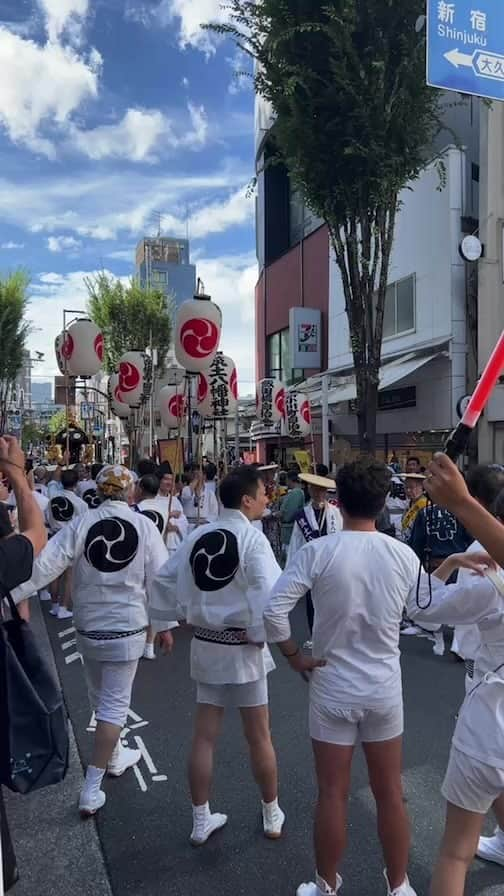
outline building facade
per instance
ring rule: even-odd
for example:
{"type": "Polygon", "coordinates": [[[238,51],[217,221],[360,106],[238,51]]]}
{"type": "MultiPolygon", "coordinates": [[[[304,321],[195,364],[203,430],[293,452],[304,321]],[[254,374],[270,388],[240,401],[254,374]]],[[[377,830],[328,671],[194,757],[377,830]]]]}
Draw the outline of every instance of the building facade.
{"type": "Polygon", "coordinates": [[[171,238],[158,236],[154,238],[143,238],[137,246],[136,255],[136,274],[142,286],[161,289],[176,308],[184,301],[193,297],[196,289],[196,267],[190,261],[190,248],[188,239],[171,238]]]}
{"type": "MultiPolygon", "coordinates": [[[[458,251],[462,237],[478,228],[479,174],[479,101],[472,99],[453,108],[448,103],[444,115],[446,130],[438,136],[431,149],[432,159],[418,179],[402,192],[391,263],[385,313],[381,385],[378,418],[378,449],[383,455],[417,453],[425,457],[442,445],[446,433],[458,422],[457,403],[474,386],[477,337],[477,267],[465,263],[458,251]],[[448,133],[458,135],[458,146],[450,145],[448,133]]],[[[257,378],[277,375],[290,385],[303,380],[302,387],[311,393],[316,458],[324,457],[335,465],[358,448],[358,430],[354,402],[356,395],[350,339],[341,278],[330,244],[327,227],[307,210],[290,183],[287,171],[277,164],[268,168],[268,134],[273,122],[268,107],[258,99],[256,115],[256,137],[258,180],[257,221],[257,250],[260,272],[256,293],[256,352],[257,378]],[[320,310],[322,346],[320,367],[293,367],[288,350],[293,335],[289,330],[290,310],[299,306],[320,310]],[[324,446],[319,441],[324,430],[324,446]]],[[[263,459],[277,459],[283,439],[263,432],[259,450],[263,459]]]]}

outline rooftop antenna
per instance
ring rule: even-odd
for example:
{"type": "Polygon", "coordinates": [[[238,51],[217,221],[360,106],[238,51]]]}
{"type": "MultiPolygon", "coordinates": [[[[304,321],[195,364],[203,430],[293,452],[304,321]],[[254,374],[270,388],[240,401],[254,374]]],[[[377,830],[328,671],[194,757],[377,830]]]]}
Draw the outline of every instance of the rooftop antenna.
{"type": "Polygon", "coordinates": [[[157,239],[161,238],[162,232],[162,222],[163,216],[162,212],[158,211],[154,211],[154,216],[157,222],[157,239]]]}

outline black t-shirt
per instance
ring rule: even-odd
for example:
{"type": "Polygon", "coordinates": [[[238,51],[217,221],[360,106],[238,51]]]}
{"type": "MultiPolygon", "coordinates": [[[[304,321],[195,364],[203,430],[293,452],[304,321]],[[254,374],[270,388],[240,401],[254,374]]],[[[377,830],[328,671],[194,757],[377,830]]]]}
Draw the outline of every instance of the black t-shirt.
{"type": "Polygon", "coordinates": [[[0,540],[0,582],[5,589],[9,591],[31,578],[33,563],[33,547],[30,541],[24,536],[19,534],[0,540]]]}

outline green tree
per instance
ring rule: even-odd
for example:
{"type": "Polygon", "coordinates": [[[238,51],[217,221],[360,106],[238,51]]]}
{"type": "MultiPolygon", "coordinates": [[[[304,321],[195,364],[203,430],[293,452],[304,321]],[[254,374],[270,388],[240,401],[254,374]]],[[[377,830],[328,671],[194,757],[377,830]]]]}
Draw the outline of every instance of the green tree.
{"type": "Polygon", "coordinates": [[[153,348],[158,349],[159,371],[163,372],[172,334],[172,307],[161,290],[143,288],[134,278],[127,286],[120,280],[110,277],[104,273],[85,280],[89,295],[89,310],[92,318],[103,332],[105,341],[105,366],[109,374],[116,369],[120,358],[127,350],[145,350],[152,343],[153,348]]]}
{"type": "Polygon", "coordinates": [[[51,435],[55,435],[59,432],[66,428],[66,413],[65,409],[61,409],[54,414],[50,419],[48,425],[48,430],[51,435]]]}
{"type": "Polygon", "coordinates": [[[30,422],[23,423],[22,430],[22,446],[25,450],[32,444],[36,445],[43,441],[47,435],[47,431],[40,427],[29,421],[30,422]]]}
{"type": "Polygon", "coordinates": [[[230,37],[256,61],[254,81],[256,92],[270,102],[276,119],[272,134],[272,158],[285,164],[293,183],[301,192],[307,205],[327,223],[343,286],[357,388],[357,409],[361,450],[375,453],[376,421],[385,300],[399,194],[423,169],[435,134],[440,130],[439,93],[425,86],[425,32],[416,28],[423,5],[416,0],[259,0],[229,0],[230,24],[206,26],[230,37]]]}
{"type": "Polygon", "coordinates": [[[27,295],[29,279],[26,273],[21,270],[5,276],[0,276],[0,332],[1,336],[0,355],[0,433],[5,430],[7,419],[7,409],[15,382],[22,369],[27,338],[30,328],[29,324],[25,317],[29,300],[27,295]]]}

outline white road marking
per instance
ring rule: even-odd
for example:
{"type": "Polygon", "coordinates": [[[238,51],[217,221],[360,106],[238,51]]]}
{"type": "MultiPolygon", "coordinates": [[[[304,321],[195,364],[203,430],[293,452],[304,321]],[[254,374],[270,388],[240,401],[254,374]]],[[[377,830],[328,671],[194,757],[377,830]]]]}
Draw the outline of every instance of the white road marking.
{"type": "Polygon", "coordinates": [[[131,730],[135,730],[146,726],[150,724],[149,723],[148,721],[143,720],[143,721],[133,724],[130,726],[131,730]]]}
{"type": "Polygon", "coordinates": [[[61,639],[69,635],[71,635],[75,633],[75,627],[71,627],[71,628],[66,629],[58,633],[58,637],[61,639]]]}
{"type": "Polygon", "coordinates": [[[128,717],[131,717],[135,722],[139,722],[143,721],[141,717],[142,716],[137,715],[130,707],[128,710],[128,717]]]}
{"type": "Polygon", "coordinates": [[[147,767],[152,776],[153,775],[157,774],[157,769],[151,756],[147,749],[143,740],[140,736],[135,736],[134,739],[141,753],[147,767]]]}
{"type": "Polygon", "coordinates": [[[65,657],[65,663],[68,664],[72,663],[76,661],[80,660],[81,663],[83,663],[82,657],[80,653],[76,652],[70,655],[66,656],[65,657]]]}
{"type": "Polygon", "coordinates": [[[166,775],[162,775],[158,774],[153,776],[152,779],[153,782],[166,782],[168,779],[166,775]]]}
{"type": "Polygon", "coordinates": [[[87,728],[87,732],[94,733],[96,729],[96,723],[97,725],[95,713],[93,710],[89,724],[87,728]]]}
{"type": "Polygon", "coordinates": [[[147,785],[144,778],[137,765],[133,766],[133,770],[138,782],[140,788],[142,792],[147,792],[147,785]]]}
{"type": "Polygon", "coordinates": [[[77,642],[76,638],[75,638],[61,644],[61,647],[64,652],[66,650],[73,646],[75,646],[77,642]]]}

